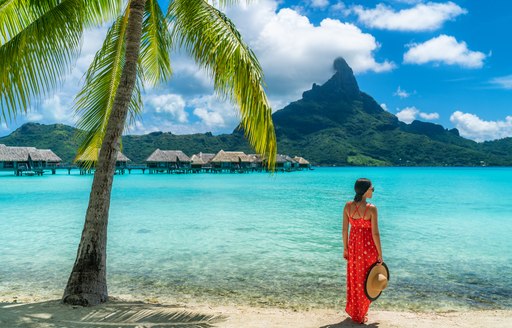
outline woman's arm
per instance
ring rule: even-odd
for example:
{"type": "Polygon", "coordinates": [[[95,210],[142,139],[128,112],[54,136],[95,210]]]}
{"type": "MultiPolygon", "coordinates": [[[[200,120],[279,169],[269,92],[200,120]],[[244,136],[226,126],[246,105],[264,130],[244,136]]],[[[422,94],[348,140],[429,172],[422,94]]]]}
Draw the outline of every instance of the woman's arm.
{"type": "Polygon", "coordinates": [[[348,260],[348,235],[349,223],[348,214],[347,214],[350,204],[348,203],[347,202],[343,210],[343,215],[342,234],[344,251],[344,255],[343,253],[345,259],[348,260]]]}
{"type": "Polygon", "coordinates": [[[383,261],[382,254],[382,250],[381,246],[380,235],[378,225],[378,212],[376,207],[372,205],[371,212],[372,233],[372,236],[378,252],[378,261],[382,262],[383,261]]]}

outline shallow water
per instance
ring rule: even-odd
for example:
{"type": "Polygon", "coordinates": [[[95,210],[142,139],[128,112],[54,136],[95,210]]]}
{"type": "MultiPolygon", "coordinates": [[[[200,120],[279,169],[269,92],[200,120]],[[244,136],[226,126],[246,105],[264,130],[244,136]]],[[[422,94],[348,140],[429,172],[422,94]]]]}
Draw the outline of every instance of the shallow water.
{"type": "MultiPolygon", "coordinates": [[[[376,189],[372,202],[378,206],[384,259],[391,271],[390,285],[373,307],[384,309],[439,310],[455,310],[467,308],[512,308],[512,255],[510,251],[512,231],[512,211],[510,207],[512,168],[318,168],[314,171],[270,175],[257,173],[233,175],[229,174],[151,175],[134,174],[115,177],[109,225],[108,256],[109,294],[173,300],[289,307],[343,307],[345,294],[345,262],[342,257],[341,230],[341,213],[344,203],[352,197],[353,181],[362,176],[372,179],[376,189]]],[[[74,261],[83,223],[92,177],[63,173],[54,176],[18,177],[0,174],[0,296],[32,295],[60,297],[74,261]]]]}

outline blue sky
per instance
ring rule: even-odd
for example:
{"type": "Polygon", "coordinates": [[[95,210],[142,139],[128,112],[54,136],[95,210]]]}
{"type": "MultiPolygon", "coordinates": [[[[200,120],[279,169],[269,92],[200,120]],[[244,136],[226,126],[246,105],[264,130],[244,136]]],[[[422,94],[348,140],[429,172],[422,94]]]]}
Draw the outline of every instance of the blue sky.
{"type": "MultiPolygon", "coordinates": [[[[508,61],[512,56],[512,38],[510,32],[512,20],[512,1],[496,0],[487,2],[462,0],[448,1],[397,0],[377,1],[343,1],[321,0],[285,1],[261,0],[224,10],[238,27],[247,43],[253,48],[264,69],[268,95],[274,110],[280,109],[290,102],[299,99],[303,91],[311,88],[312,83],[322,84],[333,74],[332,63],[337,56],[343,56],[354,70],[361,89],[371,95],[387,110],[406,122],[416,119],[441,124],[447,128],[457,127],[463,136],[478,141],[495,139],[512,136],[512,66],[508,61]]],[[[174,77],[168,84],[146,90],[144,97],[145,107],[142,120],[129,128],[128,133],[140,134],[155,131],[168,131],[178,134],[201,132],[230,133],[237,124],[239,118],[233,106],[216,98],[208,77],[183,53],[174,53],[173,58],[174,77]]],[[[61,89],[15,121],[0,124],[0,135],[6,135],[27,121],[46,123],[63,123],[73,125],[76,119],[70,110],[73,98],[80,86],[80,80],[101,43],[108,27],[101,27],[85,33],[81,56],[61,89]]]]}

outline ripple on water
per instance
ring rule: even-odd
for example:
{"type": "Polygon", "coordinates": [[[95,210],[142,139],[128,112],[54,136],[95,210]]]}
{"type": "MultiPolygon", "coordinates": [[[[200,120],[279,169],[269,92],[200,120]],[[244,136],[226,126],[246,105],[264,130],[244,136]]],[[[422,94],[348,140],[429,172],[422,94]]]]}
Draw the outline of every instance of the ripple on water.
{"type": "MultiPolygon", "coordinates": [[[[353,181],[360,176],[370,176],[377,188],[373,201],[379,208],[381,235],[385,259],[391,271],[390,286],[373,306],[381,309],[444,310],[512,308],[512,266],[509,237],[512,233],[512,214],[505,199],[496,199],[493,191],[498,190],[504,194],[512,194],[512,170],[397,168],[336,168],[276,175],[270,178],[265,174],[230,175],[136,175],[116,176],[109,221],[108,258],[108,279],[110,293],[183,301],[190,300],[234,304],[303,308],[344,306],[346,264],[342,258],[341,231],[341,212],[344,203],[352,197],[353,181]]],[[[91,181],[90,177],[57,175],[42,177],[0,178],[0,295],[32,295],[60,297],[72,266],[81,232],[91,181]],[[20,202],[30,201],[30,207],[20,215],[20,202]]]]}

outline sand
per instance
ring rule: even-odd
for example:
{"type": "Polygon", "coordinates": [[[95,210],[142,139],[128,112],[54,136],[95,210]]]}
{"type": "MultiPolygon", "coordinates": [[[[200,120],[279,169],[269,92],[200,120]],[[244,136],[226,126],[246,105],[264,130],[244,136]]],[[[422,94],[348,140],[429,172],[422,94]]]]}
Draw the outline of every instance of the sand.
{"type": "MultiPolygon", "coordinates": [[[[35,302],[17,303],[0,298],[0,328],[21,327],[39,328],[62,327],[138,327],[142,328],[165,327],[223,327],[227,328],[252,327],[300,327],[323,328],[364,327],[353,322],[340,310],[317,310],[299,311],[275,308],[261,308],[242,306],[211,306],[207,304],[158,304],[114,299],[108,303],[93,307],[86,308],[63,305],[57,300],[35,302]]],[[[370,311],[367,326],[383,328],[390,327],[494,327],[512,327],[512,311],[502,310],[432,313],[399,312],[395,311],[370,311]]]]}

